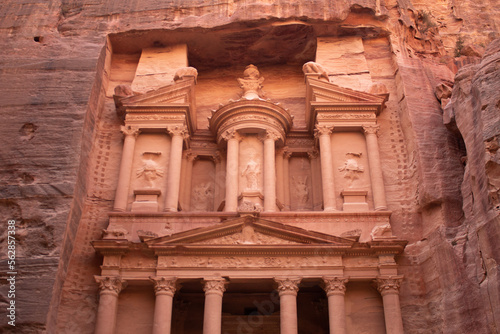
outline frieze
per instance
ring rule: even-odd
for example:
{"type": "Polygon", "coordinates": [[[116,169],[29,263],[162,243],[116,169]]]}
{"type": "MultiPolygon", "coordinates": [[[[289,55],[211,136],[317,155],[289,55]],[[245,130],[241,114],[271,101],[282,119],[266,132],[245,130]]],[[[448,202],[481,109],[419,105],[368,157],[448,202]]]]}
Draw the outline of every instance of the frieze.
{"type": "Polygon", "coordinates": [[[167,120],[185,121],[185,116],[181,116],[163,115],[127,115],[126,121],[150,121],[167,120]]]}
{"type": "Polygon", "coordinates": [[[298,244],[298,243],[267,235],[260,233],[255,232],[249,225],[243,228],[242,232],[233,234],[219,238],[208,240],[199,243],[202,244],[223,244],[227,245],[244,244],[298,244]]]}
{"type": "Polygon", "coordinates": [[[338,113],[334,114],[318,114],[317,117],[318,120],[322,120],[341,119],[376,119],[376,115],[373,113],[357,113],[353,114],[353,113],[348,114],[344,113],[338,113]]]}

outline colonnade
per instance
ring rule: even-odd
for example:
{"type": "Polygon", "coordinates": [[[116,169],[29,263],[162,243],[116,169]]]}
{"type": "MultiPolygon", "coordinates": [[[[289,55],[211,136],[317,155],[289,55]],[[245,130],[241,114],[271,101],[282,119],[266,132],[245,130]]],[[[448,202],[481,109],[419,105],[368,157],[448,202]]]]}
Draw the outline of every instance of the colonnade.
{"type": "MultiPolygon", "coordinates": [[[[100,290],[100,295],[95,334],[114,334],[116,321],[119,294],[126,286],[126,282],[118,277],[96,276],[96,280],[99,284],[100,290]]],[[[173,277],[154,277],[150,279],[153,283],[156,296],[153,325],[153,334],[167,334],[171,333],[173,298],[178,288],[177,278],[173,277]]],[[[225,278],[216,277],[203,279],[203,290],[205,294],[203,329],[203,334],[221,334],[223,296],[228,282],[225,278]]],[[[297,277],[274,277],[280,299],[280,334],[298,334],[297,296],[301,279],[297,277]]],[[[399,288],[403,277],[399,276],[377,277],[375,281],[382,297],[387,334],[403,334],[403,328],[399,298],[399,288]]],[[[346,334],[346,327],[345,297],[347,277],[322,277],[322,284],[328,299],[328,309],[330,334],[346,334]]]]}

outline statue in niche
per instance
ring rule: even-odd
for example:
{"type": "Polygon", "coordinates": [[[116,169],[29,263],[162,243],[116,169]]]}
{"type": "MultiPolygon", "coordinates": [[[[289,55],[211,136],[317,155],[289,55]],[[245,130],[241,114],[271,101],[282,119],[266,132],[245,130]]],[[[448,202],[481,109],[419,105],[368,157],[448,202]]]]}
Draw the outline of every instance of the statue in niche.
{"type": "Polygon", "coordinates": [[[344,172],[344,177],[347,181],[347,185],[350,189],[358,178],[359,179],[360,174],[364,172],[364,167],[358,163],[356,159],[361,157],[362,153],[346,153],[347,159],[344,163],[344,166],[338,168],[339,171],[344,172]]]}
{"type": "Polygon", "coordinates": [[[155,185],[155,180],[159,177],[163,177],[164,172],[162,168],[158,167],[156,160],[160,157],[161,152],[143,152],[143,163],[142,167],[138,169],[136,174],[138,178],[142,178],[146,181],[148,188],[153,188],[155,185]]]}
{"type": "Polygon", "coordinates": [[[307,207],[307,203],[309,198],[309,190],[307,184],[308,176],[301,177],[297,176],[297,177],[293,176],[292,179],[294,187],[294,195],[296,199],[297,207],[297,209],[304,209],[307,207]]]}
{"type": "Polygon", "coordinates": [[[192,208],[193,211],[209,211],[210,204],[213,197],[213,193],[212,189],[211,184],[207,182],[197,186],[193,189],[192,208]]]}
{"type": "Polygon", "coordinates": [[[256,158],[255,157],[255,153],[251,153],[251,155],[246,167],[242,172],[241,175],[246,177],[246,190],[254,191],[259,190],[258,181],[260,173],[261,173],[260,168],[260,164],[256,158]]]}

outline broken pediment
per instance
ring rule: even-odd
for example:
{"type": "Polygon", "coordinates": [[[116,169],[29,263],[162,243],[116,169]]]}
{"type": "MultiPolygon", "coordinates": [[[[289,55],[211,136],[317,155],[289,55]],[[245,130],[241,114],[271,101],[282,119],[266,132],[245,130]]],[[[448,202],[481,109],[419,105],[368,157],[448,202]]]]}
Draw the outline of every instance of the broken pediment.
{"type": "Polygon", "coordinates": [[[218,225],[186,231],[146,241],[149,247],[153,248],[161,246],[178,245],[243,245],[247,246],[282,245],[328,245],[340,247],[350,247],[356,242],[353,240],[334,236],[318,232],[311,231],[292,226],[252,217],[242,217],[222,223],[218,225]]]}
{"type": "Polygon", "coordinates": [[[388,94],[373,94],[359,91],[339,86],[331,82],[319,79],[317,74],[306,74],[306,119],[308,122],[308,128],[312,130],[317,119],[318,113],[328,113],[332,119],[367,118],[371,118],[375,119],[384,107],[384,104],[388,97],[388,94]]]}
{"type": "Polygon", "coordinates": [[[175,83],[141,94],[134,92],[127,96],[121,96],[116,93],[114,97],[117,113],[120,117],[125,119],[126,123],[130,125],[144,121],[156,121],[167,120],[177,118],[186,120],[191,133],[195,131],[197,122],[195,97],[196,71],[194,68],[183,68],[181,75],[177,76],[175,83]],[[186,69],[193,69],[190,72],[186,69]]]}

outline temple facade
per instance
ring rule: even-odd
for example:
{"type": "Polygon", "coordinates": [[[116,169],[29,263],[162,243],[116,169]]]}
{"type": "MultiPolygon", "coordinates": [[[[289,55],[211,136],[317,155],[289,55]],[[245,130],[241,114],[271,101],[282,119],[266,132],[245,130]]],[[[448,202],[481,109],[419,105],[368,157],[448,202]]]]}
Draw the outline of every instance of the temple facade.
{"type": "MultiPolygon", "coordinates": [[[[323,38],[317,42],[316,58],[303,64],[285,67],[293,73],[284,75],[281,67],[247,65],[230,70],[204,82],[203,73],[189,66],[187,45],[142,50],[132,83],[115,85],[113,97],[123,136],[113,208],[108,214],[109,222],[101,238],[92,241],[93,249],[102,256],[101,273],[94,277],[100,292],[94,333],[202,333],[206,334],[255,333],[360,333],[368,325],[371,333],[404,333],[399,298],[399,288],[404,278],[398,271],[397,256],[403,253],[407,242],[392,234],[378,137],[383,137],[378,118],[385,110],[389,95],[384,85],[365,80],[355,86],[332,77],[328,50],[336,41],[323,38]],[[224,87],[238,95],[224,100],[224,87]],[[202,110],[208,106],[216,106],[207,113],[202,110]]],[[[350,43],[361,43],[355,37],[350,43]]]]}

